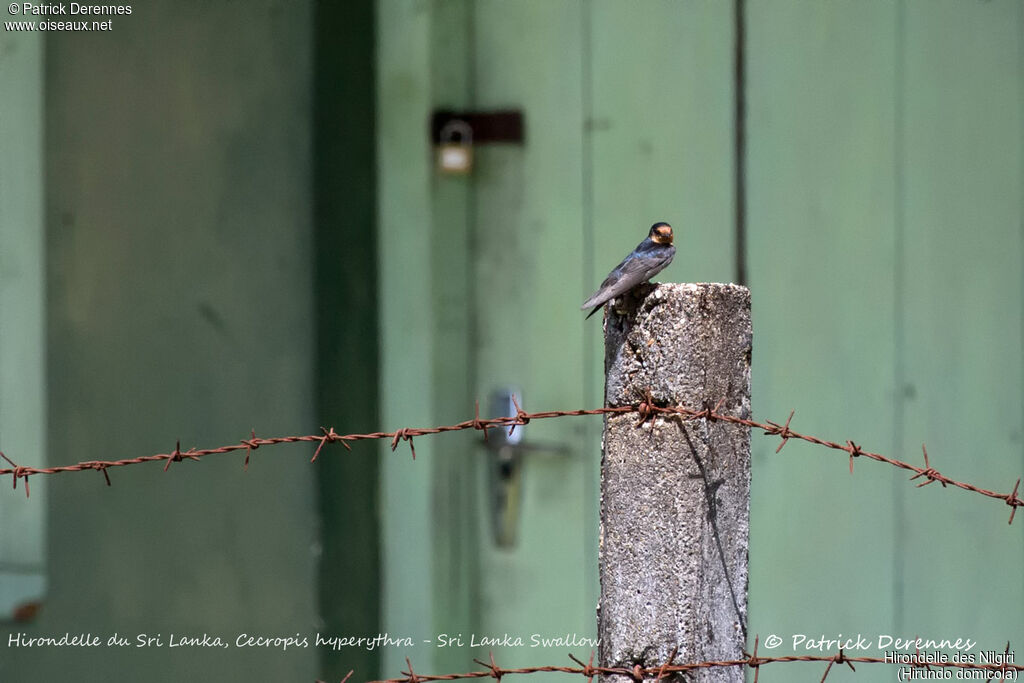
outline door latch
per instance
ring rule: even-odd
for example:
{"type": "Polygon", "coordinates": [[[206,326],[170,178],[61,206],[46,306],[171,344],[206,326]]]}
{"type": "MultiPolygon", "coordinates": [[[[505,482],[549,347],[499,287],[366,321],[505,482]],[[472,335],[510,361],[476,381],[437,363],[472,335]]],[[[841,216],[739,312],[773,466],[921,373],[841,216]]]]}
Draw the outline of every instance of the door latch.
{"type": "MultiPolygon", "coordinates": [[[[542,451],[567,455],[571,450],[563,445],[525,442],[525,425],[517,425],[511,430],[504,427],[490,430],[486,442],[490,454],[488,475],[491,505],[492,530],[497,547],[510,548],[516,546],[523,499],[523,456],[526,451],[542,451]]],[[[516,403],[523,405],[522,394],[516,387],[505,387],[491,393],[489,408],[491,417],[516,415],[518,411],[516,403]]]]}

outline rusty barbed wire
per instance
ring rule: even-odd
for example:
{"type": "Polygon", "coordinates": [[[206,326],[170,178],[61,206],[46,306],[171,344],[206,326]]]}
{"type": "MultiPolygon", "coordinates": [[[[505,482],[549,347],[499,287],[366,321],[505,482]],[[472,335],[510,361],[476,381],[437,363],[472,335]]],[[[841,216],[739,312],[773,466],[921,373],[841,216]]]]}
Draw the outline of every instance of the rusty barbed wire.
{"type": "MultiPolygon", "coordinates": [[[[347,683],[349,679],[353,676],[355,670],[350,670],[340,682],[341,683],[347,683]]],[[[314,683],[325,683],[327,682],[317,679],[314,683]]]]}
{"type": "Polygon", "coordinates": [[[789,426],[796,411],[791,411],[783,425],[769,420],[762,422],[720,412],[722,400],[712,407],[710,401],[701,409],[679,406],[659,406],[648,391],[636,404],[585,410],[571,410],[527,412],[513,399],[516,415],[480,419],[478,403],[475,408],[474,418],[452,425],[424,428],[402,428],[388,432],[357,433],[341,435],[332,428],[321,427],[321,434],[265,438],[258,438],[253,430],[249,438],[217,448],[181,450],[179,441],[172,452],[117,460],[95,460],[54,467],[31,467],[18,465],[0,451],[0,457],[12,467],[0,469],[0,476],[12,475],[15,490],[19,480],[24,482],[25,494],[29,495],[29,476],[91,470],[100,471],[110,486],[109,469],[148,462],[164,461],[164,472],[174,462],[245,450],[244,468],[248,468],[253,451],[261,447],[289,443],[317,443],[311,462],[316,461],[325,445],[339,443],[351,451],[350,442],[390,439],[392,452],[404,441],[409,443],[412,458],[416,457],[414,437],[473,429],[482,432],[486,441],[489,429],[508,427],[510,435],[517,426],[524,426],[534,420],[577,416],[635,414],[639,417],[637,427],[659,416],[678,416],[685,420],[703,420],[735,424],[762,431],[764,435],[781,437],[776,454],[793,438],[848,454],[851,475],[856,457],[871,459],[912,473],[911,481],[923,478],[917,488],[936,482],[945,487],[951,486],[1004,502],[1011,510],[1008,523],[1012,524],[1017,510],[1024,502],[1018,495],[1021,478],[1017,479],[1011,493],[1001,493],[951,478],[932,467],[926,447],[922,445],[924,467],[866,450],[852,440],[840,443],[797,432],[789,426]]]}
{"type": "MultiPolygon", "coordinates": [[[[517,669],[504,669],[497,666],[493,652],[488,662],[472,659],[484,669],[457,674],[416,674],[410,659],[406,656],[406,671],[401,672],[401,677],[377,680],[370,683],[426,683],[430,681],[453,681],[484,678],[492,678],[500,682],[504,676],[554,673],[582,676],[591,681],[597,676],[614,676],[631,679],[637,683],[647,680],[660,681],[674,674],[683,674],[701,669],[728,669],[740,667],[754,670],[754,683],[761,674],[761,667],[772,664],[790,664],[802,661],[826,665],[820,680],[824,683],[834,665],[845,665],[855,672],[854,664],[883,664],[895,667],[907,667],[929,671],[933,669],[954,669],[990,672],[989,680],[1004,680],[1011,671],[1015,677],[1024,671],[1024,666],[1004,661],[1000,664],[990,663],[982,664],[969,661],[929,661],[927,655],[907,654],[908,661],[896,660],[884,657],[852,656],[841,650],[835,654],[797,654],[771,657],[759,656],[756,645],[753,654],[744,653],[744,658],[698,661],[687,664],[673,664],[674,654],[664,664],[650,667],[595,667],[593,652],[588,663],[569,654],[575,666],[524,667],[517,669]]],[[[1007,654],[1011,650],[1008,643],[1007,654]]]]}
{"type": "MultiPolygon", "coordinates": [[[[426,683],[432,681],[444,681],[491,678],[500,681],[505,675],[527,675],[539,673],[560,673],[583,676],[591,682],[595,676],[619,676],[640,683],[645,680],[661,681],[670,675],[691,672],[699,669],[744,667],[754,670],[754,683],[758,681],[760,667],[770,664],[804,662],[826,663],[826,667],[820,681],[825,682],[834,665],[846,665],[856,673],[855,664],[885,664],[923,670],[940,669],[954,669],[990,672],[989,680],[1004,680],[1007,673],[1013,672],[1015,677],[1024,671],[1024,665],[1007,662],[987,663],[952,661],[928,661],[928,657],[917,652],[906,657],[911,661],[894,661],[894,658],[850,656],[841,649],[834,655],[796,655],[772,657],[758,656],[756,641],[754,652],[741,659],[706,661],[674,664],[675,651],[663,664],[645,667],[638,664],[630,668],[594,666],[592,652],[588,664],[570,654],[568,655],[576,666],[536,666],[517,668],[501,668],[496,664],[492,652],[489,663],[474,659],[483,669],[461,673],[425,675],[415,673],[410,660],[406,658],[407,669],[401,672],[401,677],[377,680],[370,683],[426,683]]],[[[1008,643],[1006,653],[1010,652],[1008,643]]]]}

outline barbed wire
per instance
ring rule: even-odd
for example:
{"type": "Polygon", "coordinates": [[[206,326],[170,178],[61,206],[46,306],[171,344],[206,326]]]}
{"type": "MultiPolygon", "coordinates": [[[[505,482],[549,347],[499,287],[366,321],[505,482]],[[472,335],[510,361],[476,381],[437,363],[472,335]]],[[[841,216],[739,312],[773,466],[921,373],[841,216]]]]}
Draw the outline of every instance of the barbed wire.
{"type": "MultiPolygon", "coordinates": [[[[411,660],[406,656],[406,671],[401,672],[401,677],[378,680],[370,683],[426,683],[430,681],[453,681],[483,678],[492,678],[500,682],[504,676],[552,673],[582,676],[591,681],[597,676],[615,676],[630,679],[639,683],[648,679],[657,682],[675,674],[683,674],[701,669],[728,669],[740,667],[754,670],[754,683],[758,681],[763,666],[773,664],[789,664],[798,661],[815,661],[826,666],[820,681],[824,683],[834,665],[845,665],[855,672],[854,664],[881,664],[930,671],[934,668],[968,670],[991,673],[987,680],[1005,680],[1008,673],[1013,673],[1014,679],[1024,670],[1024,666],[1013,663],[1009,643],[998,664],[948,660],[930,660],[938,658],[915,650],[914,654],[887,657],[850,656],[842,649],[835,654],[798,654],[768,657],[758,655],[758,644],[755,639],[754,654],[743,653],[743,658],[699,661],[688,664],[674,664],[678,648],[673,650],[664,664],[647,667],[636,665],[632,667],[594,667],[594,652],[587,663],[569,653],[575,667],[523,667],[519,669],[504,669],[495,664],[495,654],[490,652],[490,661],[472,660],[484,669],[458,674],[416,674],[411,660]]],[[[345,681],[352,675],[350,671],[345,681]]]]}
{"type": "Polygon", "coordinates": [[[849,656],[841,649],[834,655],[799,655],[764,657],[757,655],[757,641],[752,655],[744,652],[744,659],[705,661],[675,664],[676,649],[663,664],[644,667],[638,664],[631,667],[614,667],[594,666],[592,652],[588,664],[569,654],[576,666],[537,666],[517,668],[501,668],[496,664],[492,652],[489,663],[474,659],[484,669],[460,673],[426,675],[415,673],[410,660],[406,658],[407,669],[401,672],[402,677],[377,680],[370,683],[426,683],[432,681],[443,681],[492,678],[499,682],[505,675],[527,675],[539,673],[560,673],[584,676],[590,681],[596,676],[616,676],[630,679],[638,683],[650,679],[656,682],[675,674],[686,673],[701,669],[746,667],[754,671],[754,682],[757,683],[761,667],[770,664],[804,662],[827,663],[821,681],[825,682],[834,665],[846,665],[855,672],[854,664],[885,664],[929,671],[933,668],[969,670],[992,673],[987,680],[1005,680],[1009,672],[1016,678],[1024,669],[1024,665],[1013,664],[1008,642],[1000,663],[990,662],[986,663],[950,660],[930,661],[937,658],[918,652],[899,657],[873,657],[849,656]]]}
{"type": "MultiPolygon", "coordinates": [[[[340,682],[341,683],[347,683],[349,679],[353,676],[355,670],[350,670],[340,682]]],[[[325,683],[327,682],[317,679],[314,683],[325,683]]]]}
{"type": "Polygon", "coordinates": [[[704,420],[736,424],[762,431],[764,435],[781,437],[776,454],[793,438],[848,454],[851,474],[857,457],[864,457],[913,473],[909,480],[923,479],[917,488],[936,482],[945,487],[951,486],[1004,502],[1011,510],[1008,523],[1012,523],[1017,510],[1024,502],[1018,495],[1021,478],[1017,479],[1011,493],[1002,493],[950,478],[931,466],[927,449],[922,445],[924,467],[866,450],[852,440],[841,443],[794,431],[790,426],[795,410],[782,425],[769,420],[762,422],[720,412],[723,401],[711,407],[710,401],[701,409],[682,406],[657,405],[648,390],[638,403],[587,410],[574,410],[527,412],[513,399],[516,415],[480,419],[478,403],[473,418],[453,425],[424,428],[403,428],[388,432],[357,433],[341,435],[332,428],[321,428],[320,434],[266,438],[257,438],[253,429],[250,438],[215,448],[181,450],[179,440],[172,452],[117,460],[92,460],[64,466],[48,467],[19,466],[1,451],[0,457],[12,467],[0,469],[0,476],[12,475],[15,490],[19,480],[23,481],[25,493],[29,496],[29,476],[92,470],[102,472],[107,485],[111,485],[108,469],[150,462],[164,462],[165,473],[172,463],[245,450],[244,468],[248,468],[253,451],[261,447],[290,443],[317,443],[311,462],[315,462],[326,444],[340,443],[350,451],[350,442],[390,439],[393,452],[402,441],[408,442],[414,460],[416,456],[413,438],[417,437],[472,429],[482,431],[486,441],[489,429],[508,428],[510,436],[515,428],[537,420],[577,416],[635,414],[639,415],[638,426],[659,416],[676,416],[686,420],[704,420]]]}

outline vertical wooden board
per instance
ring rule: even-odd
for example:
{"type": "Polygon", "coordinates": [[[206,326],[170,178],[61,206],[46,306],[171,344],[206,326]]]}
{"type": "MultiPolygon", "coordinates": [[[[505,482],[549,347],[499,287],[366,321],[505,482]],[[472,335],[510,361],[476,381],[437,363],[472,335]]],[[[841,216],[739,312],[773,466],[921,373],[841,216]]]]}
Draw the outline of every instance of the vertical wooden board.
{"type": "MultiPolygon", "coordinates": [[[[4,153],[0,158],[0,451],[22,466],[46,467],[45,318],[45,259],[43,201],[43,37],[30,32],[0,32],[0,87],[11,96],[0,99],[0,120],[5,128],[4,153]]],[[[0,495],[0,620],[7,620],[17,607],[42,598],[46,582],[46,487],[33,486],[30,501],[22,495],[0,495]]],[[[2,482],[10,494],[9,480],[5,477],[2,482]]],[[[11,675],[0,666],[0,676],[7,677],[11,675]]]]}
{"type": "MultiPolygon", "coordinates": [[[[668,220],[675,228],[678,251],[673,264],[656,278],[661,281],[730,281],[735,277],[733,111],[733,26],[732,3],[656,1],[644,3],[642,8],[613,0],[601,0],[586,4],[585,27],[584,176],[588,243],[580,301],[593,292],[607,273],[644,237],[653,221],[668,220]]],[[[604,374],[600,312],[584,324],[588,406],[603,404],[604,374]]],[[[600,448],[600,422],[593,422],[595,451],[600,448]]]]}
{"type": "MultiPolygon", "coordinates": [[[[635,5],[614,0],[600,0],[587,4],[587,97],[584,114],[586,159],[584,180],[589,204],[585,229],[589,232],[581,300],[593,292],[608,272],[644,237],[653,221],[668,220],[675,228],[677,253],[673,263],[655,279],[662,281],[731,281],[735,278],[734,177],[733,3],[704,1],[683,3],[666,0],[645,3],[641,12],[635,5]]],[[[599,313],[584,324],[587,406],[603,404],[604,371],[599,313]]],[[[600,422],[593,422],[593,449],[600,449],[600,422]]]]}
{"type": "MultiPolygon", "coordinates": [[[[434,372],[433,403],[434,424],[460,422],[472,413],[475,398],[473,383],[475,354],[470,333],[474,312],[471,218],[472,176],[447,175],[437,172],[435,161],[431,161],[432,236],[430,257],[432,295],[435,314],[432,368],[434,372]]],[[[436,456],[427,464],[431,469],[431,511],[435,531],[432,546],[434,599],[433,634],[471,633],[477,626],[480,583],[477,529],[481,522],[477,508],[480,492],[476,476],[483,465],[476,445],[481,436],[473,431],[442,436],[435,445],[436,456]]],[[[472,39],[470,27],[473,0],[449,0],[432,6],[431,55],[431,101],[434,108],[461,110],[471,107],[472,39]]],[[[465,669],[470,659],[463,648],[435,648],[433,656],[435,671],[457,671],[465,669]]]]}
{"type": "MultiPolygon", "coordinates": [[[[890,453],[893,445],[894,223],[893,119],[894,6],[886,1],[808,2],[747,2],[748,153],[749,268],[754,320],[753,401],[755,417],[781,421],[795,408],[794,429],[839,441],[851,438],[867,449],[890,453]]],[[[750,634],[777,634],[784,642],[775,654],[791,649],[793,634],[882,633],[892,625],[893,472],[879,464],[858,460],[852,477],[844,454],[792,441],[776,456],[777,440],[753,436],[750,634]]]]}
{"type": "MultiPolygon", "coordinates": [[[[518,107],[526,112],[526,145],[479,148],[475,178],[474,233],[476,286],[477,396],[486,397],[495,387],[509,382],[521,387],[527,410],[579,405],[582,401],[582,328],[579,323],[581,192],[581,5],[577,2],[552,3],[541,0],[511,3],[492,0],[475,4],[475,103],[479,108],[518,107]]],[[[588,535],[596,534],[596,518],[584,504],[585,490],[594,461],[580,453],[581,422],[567,419],[530,423],[525,440],[568,447],[566,454],[535,452],[525,454],[522,510],[518,545],[512,549],[495,548],[489,525],[490,498],[485,496],[480,509],[483,587],[479,633],[526,637],[526,647],[493,647],[495,659],[504,666],[534,664],[553,655],[564,658],[565,647],[547,651],[528,647],[530,633],[553,637],[574,633],[593,638],[597,564],[588,553],[588,535]]]]}
{"type": "MultiPolygon", "coordinates": [[[[433,385],[434,309],[432,297],[430,159],[426,128],[430,109],[431,15],[419,0],[378,0],[378,213],[381,314],[381,410],[383,429],[431,425],[434,419],[432,400],[433,385]]],[[[432,626],[432,526],[429,464],[437,442],[428,438],[416,441],[418,460],[412,461],[405,445],[392,455],[388,444],[381,444],[382,617],[383,629],[395,637],[430,638],[432,626]]],[[[386,675],[404,668],[406,655],[416,657],[417,667],[432,668],[432,649],[386,648],[382,655],[382,670],[386,675]]]]}
{"type": "MultiPolygon", "coordinates": [[[[235,2],[201,3],[184,12],[176,2],[150,2],[130,16],[116,17],[111,32],[61,32],[46,39],[46,161],[48,405],[51,465],[168,452],[179,438],[182,449],[236,442],[254,428],[259,436],[292,433],[313,423],[311,214],[311,3],[296,3],[285,13],[276,2],[249,3],[243,22],[235,2]]],[[[50,494],[51,595],[32,628],[38,636],[79,630],[101,635],[163,634],[164,648],[13,648],[3,653],[6,680],[54,680],[73,675],[81,681],[124,680],[179,681],[189,676],[217,680],[314,678],[319,667],[314,649],[167,648],[169,634],[208,634],[233,642],[237,634],[307,633],[316,628],[316,517],[312,501],[314,467],[296,467],[302,452],[254,452],[247,473],[238,455],[172,464],[165,475],[157,464],[118,468],[108,489],[98,473],[69,474],[39,482],[50,494]]]]}
{"type": "Polygon", "coordinates": [[[734,184],[733,10],[731,2],[659,0],[645,3],[641,12],[636,5],[615,0],[600,0],[591,5],[592,107],[587,123],[593,157],[594,282],[584,296],[590,294],[604,275],[644,237],[652,222],[665,219],[675,227],[678,251],[674,261],[658,279],[665,281],[730,281],[735,277],[734,184]]]}
{"type": "MultiPolygon", "coordinates": [[[[314,425],[332,425],[338,433],[362,432],[380,425],[379,344],[377,253],[376,216],[376,103],[375,0],[352,0],[342,3],[320,2],[314,3],[313,126],[314,281],[316,344],[314,425]]],[[[362,443],[359,456],[351,457],[340,444],[325,450],[314,466],[320,520],[319,593],[320,631],[328,634],[380,631],[380,463],[375,446],[362,443]]],[[[339,681],[351,669],[359,679],[380,678],[380,649],[320,647],[318,679],[339,681]]]]}
{"type": "MultiPolygon", "coordinates": [[[[1024,4],[1011,0],[964,4],[952,1],[906,4],[904,47],[904,114],[899,128],[904,140],[905,289],[901,309],[905,330],[900,351],[905,369],[905,444],[912,457],[920,442],[927,442],[932,465],[945,474],[1006,493],[1022,473],[1022,305],[1022,236],[1024,40],[1024,4]]],[[[1024,557],[1020,520],[1007,527],[1008,508],[986,499],[932,486],[920,491],[899,491],[903,522],[899,548],[903,560],[899,626],[904,632],[966,635],[983,647],[1001,650],[1009,639],[1013,648],[1024,631],[1024,589],[1019,568],[1024,557]]]]}

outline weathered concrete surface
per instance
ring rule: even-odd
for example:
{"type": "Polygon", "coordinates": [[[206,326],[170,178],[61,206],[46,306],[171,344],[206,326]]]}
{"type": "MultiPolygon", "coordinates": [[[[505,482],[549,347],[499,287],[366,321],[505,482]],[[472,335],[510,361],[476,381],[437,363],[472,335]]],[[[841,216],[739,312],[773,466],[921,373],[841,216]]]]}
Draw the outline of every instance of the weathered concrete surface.
{"type": "MultiPolygon", "coordinates": [[[[600,562],[601,602],[598,610],[601,664],[607,666],[659,665],[678,647],[676,663],[741,658],[746,636],[750,467],[749,428],[724,423],[659,417],[638,427],[636,413],[606,418],[602,461],[600,562]]],[[[714,406],[724,399],[718,411],[749,418],[751,331],[749,291],[743,286],[720,284],[662,284],[638,288],[606,316],[606,406],[636,403],[648,388],[657,405],[714,406]]],[[[744,668],[698,670],[693,681],[743,681],[744,668]]]]}

